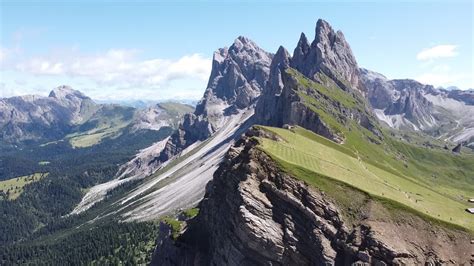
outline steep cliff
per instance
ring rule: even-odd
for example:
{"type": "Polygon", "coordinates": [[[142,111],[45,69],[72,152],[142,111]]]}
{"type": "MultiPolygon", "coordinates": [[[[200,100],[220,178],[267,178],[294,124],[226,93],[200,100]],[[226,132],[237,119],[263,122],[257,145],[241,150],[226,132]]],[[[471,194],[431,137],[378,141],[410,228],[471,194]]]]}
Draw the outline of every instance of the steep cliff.
{"type": "Polygon", "coordinates": [[[213,180],[208,186],[206,195],[200,205],[200,212],[197,217],[190,221],[177,241],[167,238],[165,229],[155,252],[153,264],[158,265],[332,265],[348,265],[354,263],[365,263],[375,265],[411,265],[429,263],[438,264],[449,263],[454,264],[471,263],[470,233],[454,229],[447,229],[427,221],[407,211],[396,211],[388,204],[374,199],[359,191],[333,184],[344,189],[349,202],[354,202],[349,208],[321,189],[310,185],[287,172],[277,163],[259,148],[259,139],[268,138],[279,141],[286,141],[269,132],[253,128],[229,150],[224,161],[216,172],[213,180]]]}
{"type": "Polygon", "coordinates": [[[273,58],[270,68],[269,81],[259,100],[256,109],[256,123],[280,127],[284,125],[299,125],[337,142],[343,142],[345,137],[340,129],[333,125],[339,123],[348,126],[352,120],[381,137],[380,131],[376,128],[376,122],[364,99],[365,87],[359,83],[359,70],[354,56],[342,33],[334,31],[330,25],[324,20],[318,20],[316,27],[316,37],[310,46],[304,33],[302,34],[292,56],[281,46],[273,58]]]}
{"type": "Polygon", "coordinates": [[[252,109],[266,84],[268,79],[270,64],[274,55],[266,52],[248,38],[239,36],[229,48],[226,47],[219,49],[214,53],[211,73],[207,87],[203,96],[198,104],[194,113],[185,115],[183,121],[180,125],[177,132],[172,135],[161,154],[154,159],[153,163],[159,165],[167,161],[184,150],[188,146],[198,141],[202,141],[210,137],[227,123],[229,122],[229,118],[242,112],[248,109],[252,109]]]}
{"type": "Polygon", "coordinates": [[[294,59],[291,66],[306,76],[312,78],[318,78],[314,75],[318,73],[323,73],[338,83],[339,86],[345,89],[353,88],[354,89],[359,89],[359,79],[357,62],[348,43],[341,31],[335,31],[328,22],[321,19],[317,21],[315,32],[315,38],[309,46],[306,36],[302,34],[293,55],[294,59]]]}

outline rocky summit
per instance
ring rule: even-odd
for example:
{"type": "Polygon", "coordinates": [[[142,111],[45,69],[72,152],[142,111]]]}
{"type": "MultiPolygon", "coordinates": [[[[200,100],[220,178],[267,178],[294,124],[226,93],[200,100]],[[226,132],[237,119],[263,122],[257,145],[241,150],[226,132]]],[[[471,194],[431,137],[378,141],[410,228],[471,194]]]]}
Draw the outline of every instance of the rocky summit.
{"type": "Polygon", "coordinates": [[[334,31],[330,24],[321,19],[317,21],[315,32],[315,38],[310,46],[303,32],[294,51],[292,67],[296,69],[306,76],[313,77],[316,73],[321,72],[327,75],[337,82],[346,87],[342,82],[343,80],[348,82],[352,88],[359,88],[358,65],[350,47],[341,31],[334,31]]]}
{"type": "Polygon", "coordinates": [[[183,120],[177,132],[173,134],[160,155],[153,162],[159,162],[158,165],[168,160],[182,151],[190,145],[198,141],[203,141],[211,136],[228,122],[228,118],[247,109],[253,109],[268,80],[273,55],[264,51],[248,38],[239,36],[230,47],[221,48],[214,52],[211,75],[206,89],[202,98],[197,105],[194,113],[185,115],[183,120]]]}

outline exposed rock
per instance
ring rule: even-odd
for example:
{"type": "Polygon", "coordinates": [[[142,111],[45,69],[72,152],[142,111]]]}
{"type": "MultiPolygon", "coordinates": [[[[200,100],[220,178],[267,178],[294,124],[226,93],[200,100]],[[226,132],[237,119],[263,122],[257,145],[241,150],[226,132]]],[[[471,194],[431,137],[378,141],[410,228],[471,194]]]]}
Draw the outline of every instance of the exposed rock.
{"type": "Polygon", "coordinates": [[[252,41],[245,37],[239,36],[229,48],[222,48],[214,53],[212,69],[208,85],[203,97],[196,107],[195,116],[204,116],[210,122],[213,132],[219,128],[222,117],[237,110],[246,108],[253,105],[268,81],[269,69],[273,56],[259,47],[252,41]]]}
{"type": "Polygon", "coordinates": [[[389,82],[387,78],[381,74],[366,69],[360,68],[360,80],[365,89],[367,98],[372,108],[379,109],[385,109],[389,107],[391,103],[395,102],[399,95],[399,91],[394,88],[393,84],[389,82]]]}
{"type": "Polygon", "coordinates": [[[3,141],[15,143],[28,140],[33,141],[39,140],[43,138],[48,139],[60,138],[70,131],[71,127],[87,120],[98,108],[98,107],[92,100],[81,93],[67,86],[59,86],[52,91],[48,97],[44,97],[31,95],[0,99],[0,128],[2,128],[0,134],[3,141]]]}
{"type": "MultiPolygon", "coordinates": [[[[256,107],[256,122],[260,124],[280,127],[285,124],[300,125],[328,138],[339,141],[339,137],[333,134],[324,121],[321,120],[318,115],[302,103],[302,100],[296,92],[298,87],[297,80],[286,72],[292,61],[286,49],[281,46],[275,55],[270,68],[270,80],[256,107]]],[[[305,38],[303,34],[299,44],[303,48],[296,48],[295,51],[305,51],[305,38]]]]}
{"type": "Polygon", "coordinates": [[[316,36],[309,49],[305,35],[303,33],[294,52],[295,59],[291,66],[307,76],[316,79],[315,74],[322,72],[337,82],[339,86],[345,89],[353,88],[358,90],[359,86],[359,71],[356,60],[349,45],[341,31],[335,32],[329,24],[320,18],[317,22],[315,33],[316,36]]]}
{"type": "Polygon", "coordinates": [[[457,153],[461,153],[462,145],[460,142],[459,144],[455,146],[452,150],[452,152],[457,153]]]}
{"type": "Polygon", "coordinates": [[[270,66],[272,61],[273,55],[264,51],[248,38],[239,36],[229,48],[223,48],[219,49],[214,53],[211,74],[208,85],[203,97],[198,104],[194,113],[185,115],[182,123],[180,124],[177,132],[173,134],[162,153],[157,157],[153,159],[153,163],[163,163],[178,154],[191,144],[196,142],[205,140],[222,127],[226,117],[231,116],[246,109],[252,109],[266,84],[269,78],[270,66]]]}
{"type": "Polygon", "coordinates": [[[449,90],[447,93],[448,97],[456,100],[461,101],[467,104],[468,105],[474,105],[474,90],[470,89],[472,90],[465,90],[467,91],[459,90],[449,90]]]}
{"type": "MultiPolygon", "coordinates": [[[[153,258],[153,265],[335,265],[394,265],[418,265],[427,262],[442,264],[453,259],[460,263],[470,263],[470,254],[466,244],[470,236],[461,232],[452,232],[437,228],[433,229],[433,225],[420,219],[409,224],[373,220],[369,217],[352,228],[345,224],[338,207],[322,193],[280,170],[270,158],[256,147],[257,141],[253,138],[245,137],[229,150],[224,161],[216,172],[213,181],[208,186],[206,195],[200,205],[200,214],[188,223],[188,229],[173,243],[168,241],[159,255],[153,258]]],[[[253,128],[250,136],[266,134],[257,132],[253,128]]]]}
{"type": "Polygon", "coordinates": [[[301,32],[301,35],[296,47],[294,50],[293,55],[292,66],[295,67],[300,70],[311,68],[307,65],[312,62],[306,59],[309,56],[311,47],[305,34],[301,32]]]}
{"type": "Polygon", "coordinates": [[[461,142],[470,143],[474,138],[474,93],[467,91],[437,89],[430,85],[425,85],[413,80],[406,79],[398,80],[390,80],[378,73],[364,69],[360,69],[360,79],[361,85],[366,89],[366,96],[377,117],[383,122],[389,126],[396,129],[422,131],[435,137],[441,137],[444,139],[459,143],[461,142]]]}
{"type": "Polygon", "coordinates": [[[269,81],[265,89],[260,98],[256,108],[256,115],[258,123],[269,125],[282,123],[278,120],[280,119],[279,114],[289,111],[283,109],[283,106],[279,105],[280,97],[284,88],[283,75],[287,68],[289,67],[291,58],[285,47],[280,46],[272,61],[270,68],[269,81]]]}
{"type": "Polygon", "coordinates": [[[157,130],[164,127],[178,128],[180,122],[184,115],[188,113],[188,112],[192,112],[193,108],[190,106],[178,103],[170,103],[159,103],[149,107],[141,109],[137,111],[132,126],[132,131],[137,131],[142,129],[157,130]]]}

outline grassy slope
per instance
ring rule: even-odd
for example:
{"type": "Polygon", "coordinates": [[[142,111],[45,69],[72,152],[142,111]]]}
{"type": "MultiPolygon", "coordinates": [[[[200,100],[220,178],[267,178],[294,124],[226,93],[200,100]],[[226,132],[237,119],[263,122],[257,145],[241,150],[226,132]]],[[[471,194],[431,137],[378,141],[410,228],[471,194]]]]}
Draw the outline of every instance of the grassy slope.
{"type": "Polygon", "coordinates": [[[130,124],[133,118],[133,114],[134,112],[132,108],[127,108],[113,105],[111,106],[105,106],[95,114],[84,124],[79,127],[77,132],[65,137],[69,140],[72,146],[81,148],[85,147],[89,147],[97,144],[106,138],[110,138],[117,137],[121,134],[122,130],[130,124]]]}
{"type": "Polygon", "coordinates": [[[9,191],[10,191],[8,195],[8,200],[14,200],[20,196],[23,191],[23,187],[33,182],[36,182],[40,180],[44,177],[48,175],[47,173],[35,173],[35,174],[13,178],[8,180],[0,181],[0,191],[6,194],[8,190],[9,191]]]}
{"type": "Polygon", "coordinates": [[[315,173],[332,178],[357,188],[374,196],[390,199],[441,220],[459,225],[474,231],[474,226],[471,215],[464,210],[468,207],[467,201],[455,200],[454,194],[469,196],[465,191],[451,187],[447,184],[434,187],[425,185],[423,180],[419,180],[415,177],[407,177],[394,174],[369,163],[357,157],[348,154],[327,144],[327,140],[314,134],[311,139],[298,132],[303,132],[307,135],[312,134],[300,128],[295,132],[271,127],[270,130],[286,140],[278,142],[268,139],[262,139],[262,148],[274,158],[292,165],[301,167],[315,173]],[[447,191],[453,194],[448,194],[447,191]]]}
{"type": "Polygon", "coordinates": [[[181,116],[187,113],[190,113],[194,111],[194,107],[190,106],[190,105],[172,102],[162,102],[164,103],[159,103],[159,106],[165,110],[171,115],[177,115],[181,116]]]}
{"type": "MultiPolygon", "coordinates": [[[[132,121],[134,112],[132,108],[110,105],[112,106],[105,106],[95,114],[83,125],[81,127],[79,131],[66,137],[70,142],[72,146],[79,148],[89,147],[99,143],[106,138],[114,138],[120,136],[122,132],[132,121]]],[[[176,126],[184,114],[191,112],[194,110],[192,106],[178,103],[168,102],[158,104],[158,105],[166,111],[166,116],[169,117],[171,123],[176,126]]]]}
{"type": "Polygon", "coordinates": [[[194,111],[194,107],[184,104],[173,102],[164,102],[158,104],[159,107],[166,111],[166,113],[165,117],[167,117],[170,123],[176,128],[179,126],[179,123],[184,115],[188,113],[192,113],[194,111]]]}
{"type": "Polygon", "coordinates": [[[274,158],[302,176],[308,176],[308,171],[319,176],[325,176],[361,190],[377,198],[393,200],[399,206],[405,206],[430,217],[462,226],[474,231],[473,217],[464,210],[469,206],[466,200],[474,193],[474,158],[473,154],[454,155],[434,144],[432,149],[397,140],[387,131],[380,127],[374,117],[366,111],[366,102],[359,94],[353,91],[348,92],[341,89],[324,75],[320,75],[321,84],[308,79],[292,68],[287,71],[297,82],[297,86],[293,89],[300,97],[303,103],[319,116],[333,131],[344,138],[344,144],[337,144],[302,128],[295,128],[293,132],[281,129],[267,128],[283,137],[288,142],[277,142],[266,139],[262,140],[262,148],[274,158]],[[346,114],[342,113],[340,107],[367,114],[375,128],[380,132],[379,136],[357,124],[354,120],[348,119],[346,114]]]}

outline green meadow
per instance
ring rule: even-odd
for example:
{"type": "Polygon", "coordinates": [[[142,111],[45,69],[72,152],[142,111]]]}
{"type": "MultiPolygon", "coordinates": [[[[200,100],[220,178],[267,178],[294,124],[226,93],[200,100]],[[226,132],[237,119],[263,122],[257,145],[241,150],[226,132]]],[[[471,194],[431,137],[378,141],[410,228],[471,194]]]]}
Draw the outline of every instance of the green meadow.
{"type": "MultiPolygon", "coordinates": [[[[422,151],[408,144],[398,143],[396,148],[407,158],[408,163],[390,164],[397,160],[396,153],[387,152],[380,146],[378,152],[374,146],[359,150],[352,149],[350,144],[340,145],[304,129],[298,128],[291,130],[265,127],[265,129],[278,134],[284,141],[276,141],[264,138],[260,140],[260,148],[283,165],[290,172],[298,176],[301,171],[295,171],[302,168],[312,174],[303,176],[306,182],[316,184],[320,182],[311,179],[329,178],[345,184],[367,193],[375,198],[390,200],[430,217],[474,231],[474,215],[470,214],[465,210],[470,205],[467,201],[474,191],[473,176],[468,177],[473,173],[474,157],[470,155],[463,155],[457,156],[446,152],[434,151],[422,151]],[[461,176],[454,182],[450,182],[451,177],[445,173],[453,169],[465,171],[465,177],[461,176]],[[433,180],[433,171],[437,172],[437,177],[433,180]],[[366,152],[374,152],[370,157],[366,152]],[[466,168],[459,168],[469,164],[466,168]],[[411,157],[418,160],[410,160],[411,157]]],[[[351,194],[343,195],[350,199],[351,194]]]]}
{"type": "Polygon", "coordinates": [[[2,192],[2,196],[7,198],[5,199],[9,200],[14,200],[20,196],[23,191],[24,186],[28,185],[29,184],[40,180],[48,175],[48,173],[35,173],[35,174],[14,178],[2,181],[0,181],[0,191],[2,192]]]}

